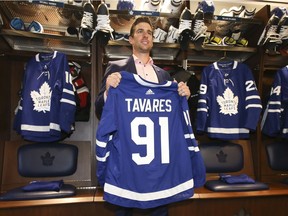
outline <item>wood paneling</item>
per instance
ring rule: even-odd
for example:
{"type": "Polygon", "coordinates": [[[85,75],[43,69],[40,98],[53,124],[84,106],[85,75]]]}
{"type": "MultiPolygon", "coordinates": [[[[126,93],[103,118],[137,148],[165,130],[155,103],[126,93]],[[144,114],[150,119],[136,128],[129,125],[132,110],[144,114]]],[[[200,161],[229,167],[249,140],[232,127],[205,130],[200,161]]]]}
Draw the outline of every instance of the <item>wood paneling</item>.
{"type": "Polygon", "coordinates": [[[240,215],[261,216],[271,216],[275,215],[280,216],[286,216],[288,213],[287,205],[288,203],[288,196],[279,197],[264,197],[242,198],[231,198],[223,199],[204,199],[190,200],[170,205],[170,209],[169,216],[186,216],[190,215],[205,216],[236,216],[240,215]]]}
{"type": "MultiPolygon", "coordinates": [[[[221,193],[226,195],[226,196],[214,198],[197,198],[179,202],[168,205],[169,211],[169,216],[188,216],[192,215],[203,216],[238,216],[242,215],[259,216],[270,216],[274,215],[281,216],[286,216],[288,213],[287,203],[288,205],[288,195],[254,196],[233,197],[233,191],[232,196],[228,196],[229,193],[221,193]]],[[[68,215],[71,216],[96,216],[114,216],[116,207],[108,203],[101,201],[93,202],[91,194],[83,194],[82,196],[78,193],[77,197],[73,198],[56,199],[32,201],[20,201],[0,202],[0,215],[11,216],[51,216],[49,215],[58,216],[68,215]]],[[[138,210],[134,211],[134,216],[148,216],[147,212],[138,210]]]]}
{"type": "Polygon", "coordinates": [[[11,114],[10,104],[11,82],[10,63],[9,59],[4,56],[0,56],[0,63],[1,67],[0,72],[1,76],[0,83],[1,88],[0,95],[1,100],[0,113],[1,124],[0,125],[0,140],[6,140],[10,138],[10,130],[11,126],[10,121],[10,112],[11,114]]]}

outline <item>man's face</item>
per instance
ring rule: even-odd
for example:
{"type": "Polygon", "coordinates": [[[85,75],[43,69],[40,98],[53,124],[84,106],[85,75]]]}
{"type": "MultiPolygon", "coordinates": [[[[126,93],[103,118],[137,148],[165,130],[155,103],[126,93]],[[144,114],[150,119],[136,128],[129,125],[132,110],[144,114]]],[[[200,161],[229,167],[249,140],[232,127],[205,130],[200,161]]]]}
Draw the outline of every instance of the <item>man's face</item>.
{"type": "Polygon", "coordinates": [[[129,39],[130,44],[133,46],[133,50],[136,52],[144,53],[150,52],[153,46],[153,31],[151,27],[148,23],[143,22],[141,23],[140,23],[135,26],[135,30],[134,35],[130,36],[129,39]]]}

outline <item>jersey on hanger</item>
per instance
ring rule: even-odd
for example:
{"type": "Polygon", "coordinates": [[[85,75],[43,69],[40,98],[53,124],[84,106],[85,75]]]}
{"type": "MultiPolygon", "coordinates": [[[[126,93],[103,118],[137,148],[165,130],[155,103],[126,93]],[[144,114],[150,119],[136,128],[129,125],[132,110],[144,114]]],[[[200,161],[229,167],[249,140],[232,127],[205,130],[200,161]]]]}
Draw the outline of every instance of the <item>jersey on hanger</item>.
{"type": "Polygon", "coordinates": [[[257,125],[262,108],[261,102],[255,83],[252,73],[248,66],[242,63],[235,61],[216,62],[204,68],[201,77],[200,93],[199,95],[197,113],[197,132],[207,132],[209,137],[231,140],[232,139],[242,139],[249,138],[249,132],[255,130],[257,125]]]}
{"type": "Polygon", "coordinates": [[[275,137],[278,136],[282,136],[282,138],[288,138],[288,67],[286,66],[277,71],[275,76],[273,84],[271,88],[269,100],[262,118],[261,127],[262,132],[267,135],[275,137]]]}
{"type": "Polygon", "coordinates": [[[26,139],[31,141],[48,142],[60,140],[62,137],[62,132],[70,133],[75,119],[75,115],[76,107],[74,89],[68,64],[65,54],[56,51],[52,53],[40,53],[38,54],[27,62],[22,83],[21,97],[14,122],[14,129],[26,139]]]}
{"type": "Polygon", "coordinates": [[[96,135],[97,176],[100,185],[104,185],[104,199],[109,202],[120,206],[142,208],[151,208],[173,202],[179,201],[193,196],[193,188],[201,186],[205,183],[205,167],[194,136],[189,117],[189,113],[187,101],[185,97],[179,97],[177,90],[177,83],[169,81],[161,84],[145,81],[138,75],[126,72],[121,72],[122,78],[120,84],[117,88],[110,88],[96,135]]]}

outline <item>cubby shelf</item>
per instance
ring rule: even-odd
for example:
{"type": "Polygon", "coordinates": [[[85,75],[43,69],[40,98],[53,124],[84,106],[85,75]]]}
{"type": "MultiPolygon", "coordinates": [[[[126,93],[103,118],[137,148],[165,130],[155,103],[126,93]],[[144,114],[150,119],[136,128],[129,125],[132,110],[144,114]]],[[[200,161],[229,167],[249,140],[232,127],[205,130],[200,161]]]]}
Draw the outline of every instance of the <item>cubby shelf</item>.
{"type": "Polygon", "coordinates": [[[90,56],[90,45],[86,45],[81,43],[77,37],[64,36],[60,34],[37,33],[31,32],[21,31],[6,29],[4,29],[0,32],[13,50],[24,51],[29,51],[46,52],[50,52],[54,50],[60,51],[68,55],[88,57],[90,56]]]}

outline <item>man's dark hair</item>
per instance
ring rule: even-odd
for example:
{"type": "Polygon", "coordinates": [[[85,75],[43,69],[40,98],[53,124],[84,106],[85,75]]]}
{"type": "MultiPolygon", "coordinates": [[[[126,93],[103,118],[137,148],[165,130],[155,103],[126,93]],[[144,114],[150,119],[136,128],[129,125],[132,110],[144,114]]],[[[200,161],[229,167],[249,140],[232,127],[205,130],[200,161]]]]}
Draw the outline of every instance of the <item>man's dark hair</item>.
{"type": "Polygon", "coordinates": [[[142,16],[137,18],[136,19],[133,23],[130,29],[130,36],[133,36],[135,31],[135,26],[140,23],[144,22],[149,24],[153,30],[153,27],[151,21],[149,17],[142,16]]]}

